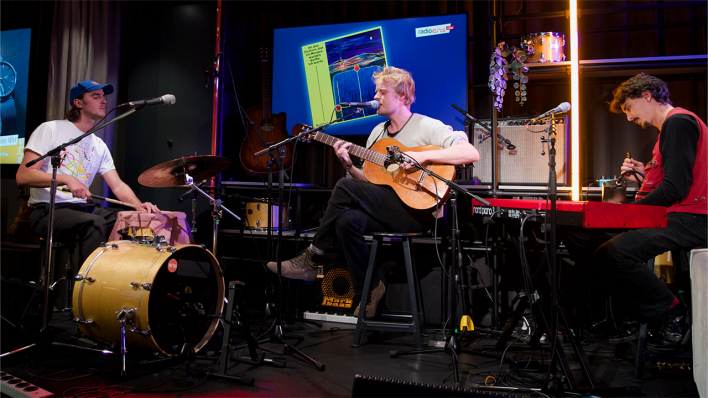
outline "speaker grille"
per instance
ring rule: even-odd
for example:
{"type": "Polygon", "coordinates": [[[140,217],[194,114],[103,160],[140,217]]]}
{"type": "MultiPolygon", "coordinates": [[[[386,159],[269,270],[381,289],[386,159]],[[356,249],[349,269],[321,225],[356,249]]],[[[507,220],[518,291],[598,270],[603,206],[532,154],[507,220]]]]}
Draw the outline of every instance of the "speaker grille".
{"type": "MultiPolygon", "coordinates": [[[[551,125],[550,120],[537,123],[526,128],[531,119],[498,119],[498,127],[496,132],[516,146],[515,150],[509,150],[506,143],[500,138],[497,149],[498,171],[498,184],[508,184],[548,185],[549,175],[549,148],[548,143],[542,144],[541,137],[548,139],[551,125]]],[[[481,184],[492,184],[492,174],[491,137],[488,131],[475,124],[474,133],[470,135],[480,154],[480,160],[475,165],[473,177],[480,180],[481,184]]],[[[566,144],[567,140],[567,117],[555,119],[557,135],[556,146],[556,161],[557,185],[567,185],[569,172],[567,162],[566,144]]],[[[490,125],[491,120],[480,120],[483,124],[490,125]]]]}

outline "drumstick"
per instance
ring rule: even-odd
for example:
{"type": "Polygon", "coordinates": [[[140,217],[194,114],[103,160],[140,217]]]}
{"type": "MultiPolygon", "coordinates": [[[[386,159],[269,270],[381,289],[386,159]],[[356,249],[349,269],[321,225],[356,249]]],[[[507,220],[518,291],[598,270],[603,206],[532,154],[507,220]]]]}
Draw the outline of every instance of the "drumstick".
{"type": "MultiPolygon", "coordinates": [[[[130,203],[101,196],[97,195],[92,195],[92,198],[95,198],[99,200],[103,200],[108,202],[125,206],[130,207],[135,209],[139,209],[143,210],[140,206],[130,203]]],[[[61,188],[61,191],[69,193],[71,193],[71,191],[64,187],[65,188],[61,188]]]]}

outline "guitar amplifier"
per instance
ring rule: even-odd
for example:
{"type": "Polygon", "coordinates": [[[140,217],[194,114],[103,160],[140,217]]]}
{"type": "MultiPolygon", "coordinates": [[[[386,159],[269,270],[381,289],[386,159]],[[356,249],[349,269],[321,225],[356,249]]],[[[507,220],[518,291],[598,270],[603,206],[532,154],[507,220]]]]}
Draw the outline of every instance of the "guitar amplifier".
{"type": "MultiPolygon", "coordinates": [[[[530,120],[525,118],[506,118],[498,119],[497,134],[502,136],[498,138],[497,154],[498,184],[514,184],[547,185],[549,177],[549,144],[541,141],[549,138],[551,123],[549,119],[526,127],[530,120]]],[[[475,128],[470,134],[470,138],[480,154],[480,160],[474,164],[473,177],[480,180],[480,184],[491,184],[493,167],[492,160],[492,137],[487,130],[475,123],[475,128]]],[[[558,186],[566,186],[569,182],[570,170],[569,153],[567,149],[568,137],[568,117],[555,118],[556,134],[556,164],[557,182],[558,186]]],[[[492,124],[490,120],[478,120],[488,126],[492,124]]]]}
{"type": "Polygon", "coordinates": [[[354,292],[351,278],[345,264],[334,261],[330,262],[322,260],[316,283],[317,285],[317,293],[316,297],[318,310],[330,313],[349,314],[353,313],[360,299],[354,292]]]}

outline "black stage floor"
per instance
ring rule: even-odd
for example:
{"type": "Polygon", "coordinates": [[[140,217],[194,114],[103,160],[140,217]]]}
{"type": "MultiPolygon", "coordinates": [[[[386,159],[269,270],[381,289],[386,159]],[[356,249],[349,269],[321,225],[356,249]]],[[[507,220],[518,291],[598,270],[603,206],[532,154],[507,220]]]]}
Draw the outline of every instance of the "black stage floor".
{"type": "MultiPolygon", "coordinates": [[[[517,363],[518,371],[499,359],[463,352],[459,354],[459,374],[461,391],[437,386],[453,387],[454,383],[452,357],[445,353],[416,355],[393,358],[389,355],[392,350],[411,350],[415,348],[413,336],[399,333],[366,332],[359,348],[351,348],[354,332],[343,324],[326,323],[323,327],[299,320],[284,321],[286,336],[293,337],[297,331],[305,338],[295,345],[326,367],[322,372],[292,353],[281,355],[267,353],[266,358],[284,362],[285,367],[245,365],[229,361],[227,374],[252,377],[256,382],[251,386],[218,378],[209,373],[218,369],[216,361],[198,358],[190,366],[194,385],[190,387],[184,359],[174,359],[157,362],[146,353],[129,348],[126,377],[120,375],[121,357],[62,347],[33,348],[4,357],[1,364],[3,376],[11,375],[59,396],[106,396],[233,397],[267,396],[275,397],[421,396],[500,396],[503,391],[497,390],[475,393],[471,390],[497,379],[497,385],[536,388],[542,387],[549,358],[548,348],[531,350],[523,343],[524,331],[517,345],[506,351],[506,356],[517,361],[533,361],[517,363]],[[369,379],[355,383],[355,374],[383,379],[369,379]]],[[[580,337],[601,390],[565,396],[617,396],[698,397],[692,372],[646,362],[643,384],[631,381],[634,371],[634,343],[623,343],[618,347],[597,335],[586,332],[580,337]]],[[[55,332],[54,341],[90,346],[91,342],[84,339],[77,340],[77,327],[68,316],[60,313],[53,317],[51,325],[55,332]]],[[[494,346],[498,339],[478,326],[478,330],[465,337],[461,343],[480,350],[494,346]]],[[[570,360],[572,372],[582,387],[587,388],[588,384],[569,345],[562,344],[570,360]]],[[[221,326],[198,355],[215,355],[221,344],[221,326]]],[[[16,338],[10,339],[6,329],[3,334],[3,352],[23,343],[16,338]]],[[[37,391],[20,395],[3,380],[2,393],[14,396],[38,396],[37,391]]],[[[513,396],[544,396],[541,392],[528,391],[514,391],[513,396]]],[[[439,331],[429,330],[424,339],[425,344],[439,336],[439,331]]],[[[231,339],[236,346],[243,340],[241,334],[234,332],[231,339]]],[[[265,335],[273,319],[267,319],[261,335],[265,335]]],[[[252,325],[258,325],[260,315],[254,313],[252,325]]],[[[282,346],[268,343],[262,346],[278,349],[282,346]]],[[[499,356],[502,351],[489,351],[499,356]]]]}

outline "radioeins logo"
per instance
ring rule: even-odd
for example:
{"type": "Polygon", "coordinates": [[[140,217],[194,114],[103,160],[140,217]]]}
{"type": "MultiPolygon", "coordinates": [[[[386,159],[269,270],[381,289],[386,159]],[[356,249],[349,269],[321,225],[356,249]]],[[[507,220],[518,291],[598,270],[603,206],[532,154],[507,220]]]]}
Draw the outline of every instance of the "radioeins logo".
{"type": "Polygon", "coordinates": [[[451,31],[455,27],[448,23],[448,24],[439,25],[426,27],[415,28],[416,37],[421,37],[449,33],[450,29],[451,31]]]}

